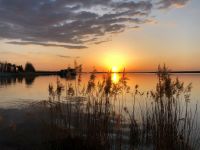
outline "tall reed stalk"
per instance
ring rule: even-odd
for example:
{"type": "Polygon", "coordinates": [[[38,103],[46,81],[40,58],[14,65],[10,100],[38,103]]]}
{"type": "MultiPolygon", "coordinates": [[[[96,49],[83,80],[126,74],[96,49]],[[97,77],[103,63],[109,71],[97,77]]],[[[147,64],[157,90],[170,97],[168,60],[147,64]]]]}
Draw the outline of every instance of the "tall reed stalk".
{"type": "Polygon", "coordinates": [[[120,149],[144,149],[167,150],[183,150],[198,149],[199,147],[196,135],[195,137],[193,133],[199,131],[196,125],[197,107],[193,112],[189,106],[190,98],[191,84],[185,87],[183,83],[178,80],[172,80],[169,70],[165,67],[160,67],[159,65],[157,74],[158,80],[155,91],[151,91],[146,93],[140,92],[137,84],[132,91],[128,85],[125,70],[118,83],[113,83],[111,77],[112,73],[108,73],[102,80],[97,82],[95,70],[90,76],[90,78],[86,87],[81,87],[80,80],[78,78],[78,85],[74,85],[68,81],[65,88],[58,80],[56,89],[51,85],[49,85],[49,100],[44,103],[45,110],[48,110],[49,118],[46,122],[47,130],[49,131],[46,138],[52,149],[62,149],[71,148],[75,145],[74,149],[95,149],[99,150],[120,149]],[[132,94],[133,98],[133,106],[130,108],[126,103],[126,98],[127,94],[132,94]],[[141,107],[139,102],[142,97],[146,101],[145,106],[141,107]],[[63,91],[67,94],[63,97],[63,91]],[[136,105],[139,105],[139,111],[136,105]]]}

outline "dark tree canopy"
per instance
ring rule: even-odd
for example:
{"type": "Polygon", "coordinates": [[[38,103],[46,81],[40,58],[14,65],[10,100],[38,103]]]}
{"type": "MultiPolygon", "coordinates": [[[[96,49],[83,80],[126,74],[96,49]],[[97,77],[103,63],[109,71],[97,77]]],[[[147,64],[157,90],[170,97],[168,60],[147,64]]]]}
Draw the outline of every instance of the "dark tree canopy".
{"type": "Polygon", "coordinates": [[[32,63],[27,62],[25,66],[25,72],[35,72],[35,69],[32,63]]]}
{"type": "Polygon", "coordinates": [[[23,72],[24,71],[22,65],[19,66],[15,64],[13,64],[6,62],[0,62],[0,73],[16,73],[23,72]]]}
{"type": "Polygon", "coordinates": [[[17,65],[18,71],[19,72],[23,72],[24,70],[22,66],[22,65],[18,66],[17,65]]]}

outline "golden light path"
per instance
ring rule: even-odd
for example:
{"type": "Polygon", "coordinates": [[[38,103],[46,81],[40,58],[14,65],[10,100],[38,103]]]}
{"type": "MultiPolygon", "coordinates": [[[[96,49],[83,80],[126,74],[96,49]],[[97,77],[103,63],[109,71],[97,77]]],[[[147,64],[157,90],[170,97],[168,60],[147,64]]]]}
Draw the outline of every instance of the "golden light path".
{"type": "Polygon", "coordinates": [[[113,66],[112,69],[112,73],[111,78],[113,83],[118,83],[119,79],[119,74],[117,72],[119,71],[117,66],[113,66]]]}
{"type": "Polygon", "coordinates": [[[106,67],[111,73],[111,79],[113,83],[118,83],[120,79],[120,75],[119,72],[123,71],[123,70],[127,63],[127,59],[125,58],[127,58],[123,53],[114,51],[112,52],[110,52],[106,53],[104,58],[103,59],[104,66],[108,66],[106,67]]]}
{"type": "Polygon", "coordinates": [[[114,72],[116,73],[112,73],[111,78],[112,82],[114,83],[118,83],[120,78],[118,73],[114,72]]]}

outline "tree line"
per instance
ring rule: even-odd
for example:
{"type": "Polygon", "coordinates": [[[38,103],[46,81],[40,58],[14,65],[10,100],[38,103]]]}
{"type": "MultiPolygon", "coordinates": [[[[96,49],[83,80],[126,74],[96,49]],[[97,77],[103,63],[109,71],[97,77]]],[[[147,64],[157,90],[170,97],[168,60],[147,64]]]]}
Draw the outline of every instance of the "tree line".
{"type": "Polygon", "coordinates": [[[28,62],[25,64],[25,68],[24,69],[22,65],[19,65],[13,64],[6,62],[0,62],[0,73],[14,73],[29,72],[35,72],[35,69],[32,63],[28,62]]]}

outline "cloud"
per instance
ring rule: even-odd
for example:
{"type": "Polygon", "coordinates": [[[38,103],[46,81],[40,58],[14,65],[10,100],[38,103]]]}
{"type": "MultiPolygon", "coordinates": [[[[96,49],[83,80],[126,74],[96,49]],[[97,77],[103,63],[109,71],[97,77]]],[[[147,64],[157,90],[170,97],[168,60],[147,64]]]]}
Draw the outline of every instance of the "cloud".
{"type": "Polygon", "coordinates": [[[111,34],[122,32],[130,25],[134,25],[143,24],[148,17],[151,11],[152,7],[151,1],[140,1],[136,2],[128,0],[0,0],[0,38],[3,39],[19,40],[23,42],[10,42],[10,44],[19,44],[24,45],[33,44],[45,46],[58,46],[71,49],[76,49],[86,48],[87,41],[91,41],[96,42],[108,35],[111,34]],[[51,44],[49,43],[63,43],[61,44],[51,44]],[[70,44],[76,45],[78,46],[70,46],[70,44]]]}
{"type": "Polygon", "coordinates": [[[147,23],[151,19],[150,14],[155,5],[161,8],[166,8],[177,5],[181,6],[186,4],[189,0],[124,0],[0,0],[0,39],[4,39],[15,40],[9,44],[27,45],[32,44],[44,46],[49,46],[62,47],[70,49],[80,49],[87,48],[87,44],[93,42],[94,44],[103,41],[113,34],[122,32],[127,29],[147,23]],[[159,1],[156,4],[152,1],[159,1]]]}
{"type": "Polygon", "coordinates": [[[56,55],[59,57],[64,58],[68,58],[66,59],[71,58],[71,56],[61,55],[56,55]]]}
{"type": "Polygon", "coordinates": [[[79,59],[81,57],[77,56],[73,57],[72,56],[64,55],[55,55],[61,58],[64,58],[68,59],[72,58],[75,59],[79,59]]]}
{"type": "Polygon", "coordinates": [[[161,0],[157,3],[160,9],[166,9],[172,7],[179,7],[177,8],[182,7],[187,4],[190,0],[161,0]]]}
{"type": "Polygon", "coordinates": [[[45,46],[49,47],[47,46],[56,47],[62,47],[72,49],[83,49],[88,47],[84,46],[79,45],[81,46],[75,45],[76,46],[70,45],[55,44],[44,43],[36,42],[24,42],[13,41],[9,42],[5,42],[9,44],[24,45],[38,45],[45,46]]]}

